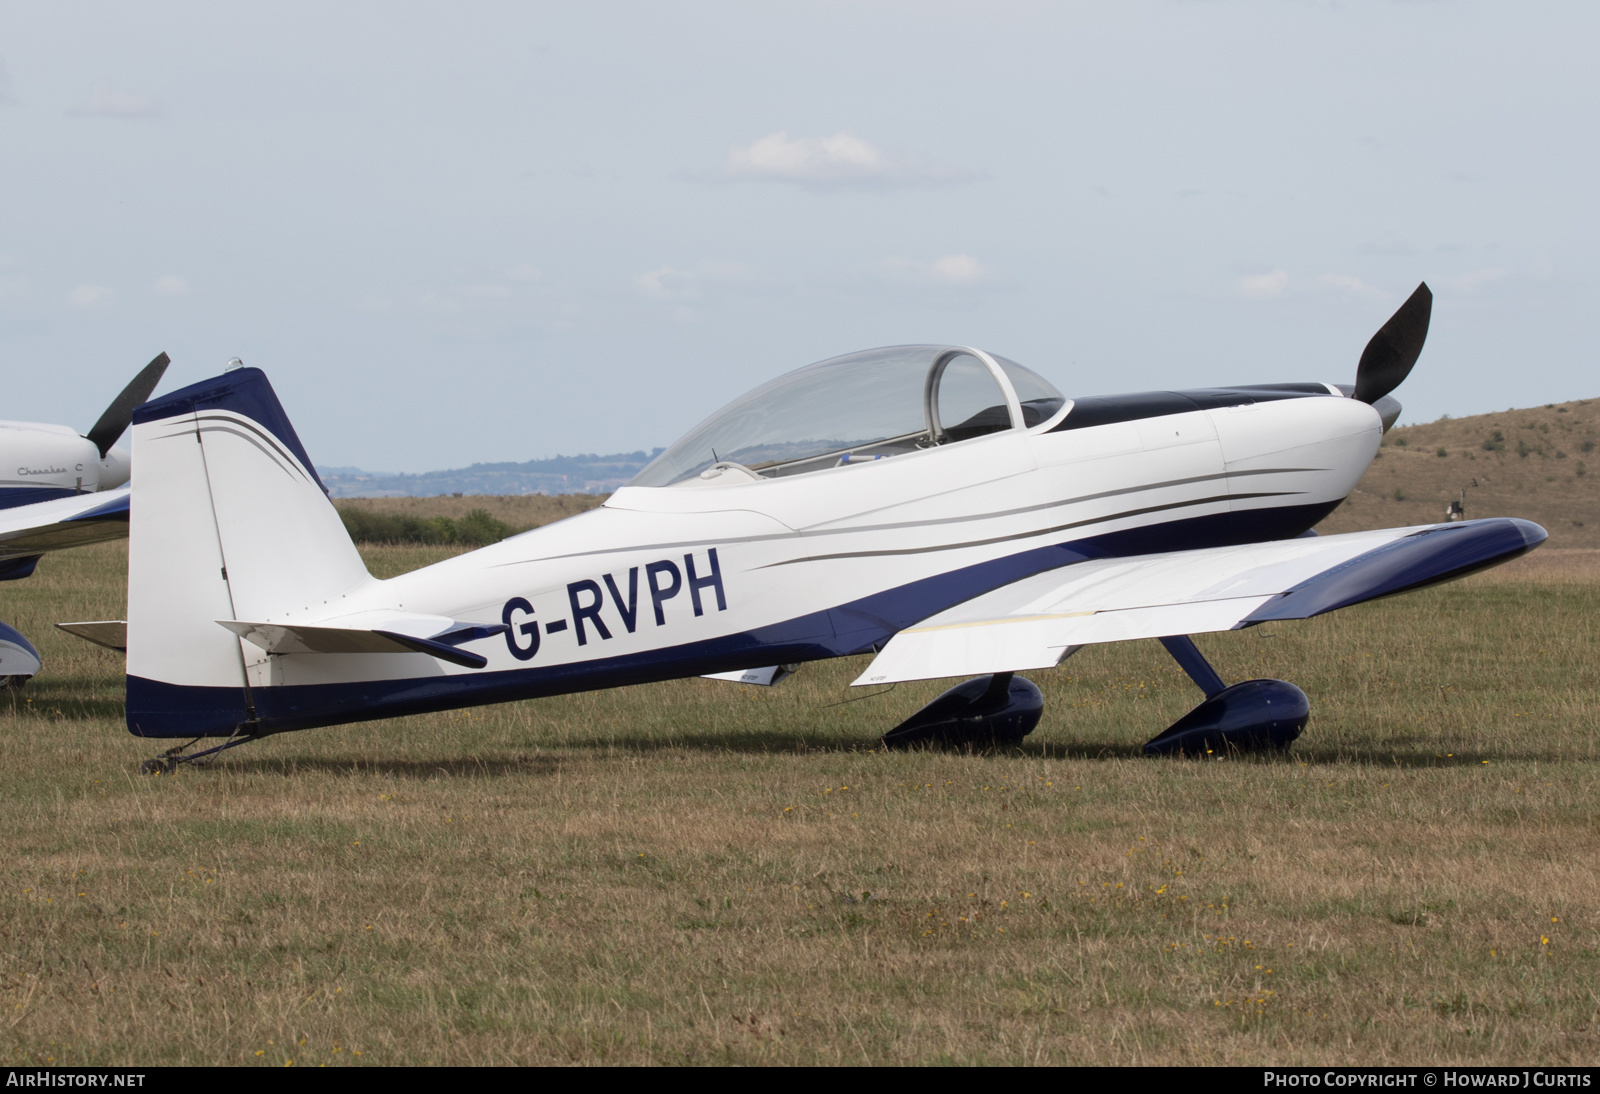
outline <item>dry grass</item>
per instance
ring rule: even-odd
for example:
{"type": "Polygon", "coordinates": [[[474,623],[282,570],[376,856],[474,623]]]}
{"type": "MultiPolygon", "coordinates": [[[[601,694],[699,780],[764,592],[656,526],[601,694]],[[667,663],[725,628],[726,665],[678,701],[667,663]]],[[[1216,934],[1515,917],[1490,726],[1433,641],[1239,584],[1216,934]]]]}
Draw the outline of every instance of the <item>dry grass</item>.
{"type": "Polygon", "coordinates": [[[378,513],[429,518],[442,515],[457,521],[473,510],[482,509],[518,531],[540,526],[601,506],[608,495],[594,494],[559,495],[453,496],[337,499],[334,504],[339,509],[362,509],[378,513]]]}
{"type": "MultiPolygon", "coordinates": [[[[1199,640],[1228,679],[1274,674],[1299,682],[1314,699],[1309,733],[1285,758],[1200,763],[1145,760],[1137,747],[1199,698],[1154,642],[1092,649],[1036,678],[1047,691],[1047,718],[1022,752],[994,757],[878,752],[874,738],[939,689],[914,685],[838,707],[860,662],[815,665],[770,691],[696,680],[289,735],[240,749],[214,768],[149,779],[133,771],[154,749],[120,727],[120,658],[48,630],[55,619],[102,617],[118,592],[121,545],[52,556],[33,579],[6,586],[8,618],[40,642],[47,669],[17,700],[3,699],[5,832],[0,837],[0,1001],[7,1063],[1083,1062],[1110,1063],[1590,1063],[1600,1048],[1600,827],[1596,827],[1599,552],[1539,555],[1494,574],[1310,621],[1199,640]]],[[[392,547],[369,552],[375,572],[403,571],[440,553],[392,547]]]]}

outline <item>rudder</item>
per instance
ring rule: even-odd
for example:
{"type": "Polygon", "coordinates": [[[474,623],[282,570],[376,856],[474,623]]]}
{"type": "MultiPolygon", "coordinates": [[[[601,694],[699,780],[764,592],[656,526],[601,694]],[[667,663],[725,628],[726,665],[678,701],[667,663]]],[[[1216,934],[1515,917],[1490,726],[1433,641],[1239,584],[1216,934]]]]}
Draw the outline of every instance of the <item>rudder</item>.
{"type": "Polygon", "coordinates": [[[251,689],[268,683],[269,656],[218,625],[217,619],[287,619],[321,608],[371,579],[264,373],[247,367],[195,384],[140,407],[134,414],[132,436],[135,466],[129,534],[127,717],[130,733],[156,737],[226,735],[252,719],[251,689]]]}

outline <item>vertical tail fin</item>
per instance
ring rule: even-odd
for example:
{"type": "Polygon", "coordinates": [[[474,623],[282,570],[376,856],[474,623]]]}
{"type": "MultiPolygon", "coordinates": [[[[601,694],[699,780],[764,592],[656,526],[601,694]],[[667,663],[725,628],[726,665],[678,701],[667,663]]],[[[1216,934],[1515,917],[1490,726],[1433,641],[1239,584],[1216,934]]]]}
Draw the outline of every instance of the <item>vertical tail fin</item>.
{"type": "Polygon", "coordinates": [[[371,579],[264,373],[241,368],[176,391],[137,409],[133,419],[134,477],[130,514],[127,720],[131,732],[143,736],[226,735],[253,717],[251,689],[268,683],[267,655],[219,625],[216,620],[291,618],[346,594],[371,579]]]}

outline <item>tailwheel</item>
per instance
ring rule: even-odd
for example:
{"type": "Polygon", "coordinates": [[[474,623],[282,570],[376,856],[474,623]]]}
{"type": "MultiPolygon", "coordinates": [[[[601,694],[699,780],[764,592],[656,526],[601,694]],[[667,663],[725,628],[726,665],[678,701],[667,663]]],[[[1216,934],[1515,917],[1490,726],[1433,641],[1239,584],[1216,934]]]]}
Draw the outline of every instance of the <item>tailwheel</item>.
{"type": "Polygon", "coordinates": [[[207,766],[217,754],[267,735],[253,732],[256,722],[241,723],[223,744],[193,753],[185,752],[204,737],[197,737],[158,756],[141,762],[139,770],[142,774],[155,775],[175,773],[180,765],[207,766]]]}

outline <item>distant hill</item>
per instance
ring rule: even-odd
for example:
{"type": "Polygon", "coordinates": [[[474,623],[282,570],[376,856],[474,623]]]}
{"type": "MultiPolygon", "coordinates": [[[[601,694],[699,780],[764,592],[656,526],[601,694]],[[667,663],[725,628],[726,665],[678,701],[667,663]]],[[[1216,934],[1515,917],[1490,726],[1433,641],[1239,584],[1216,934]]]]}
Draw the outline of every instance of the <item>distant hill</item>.
{"type": "Polygon", "coordinates": [[[317,468],[332,497],[420,497],[446,495],[525,495],[606,494],[623,485],[662,450],[658,448],[651,452],[639,451],[625,454],[563,456],[520,463],[475,464],[467,468],[414,474],[371,472],[351,467],[317,468]]]}
{"type": "Polygon", "coordinates": [[[1385,436],[1382,449],[1348,501],[1320,524],[1318,531],[1332,533],[1443,521],[1450,500],[1463,501],[1467,517],[1518,516],[1538,522],[1550,532],[1549,548],[1600,548],[1600,398],[1396,427],[1385,436]]]}

